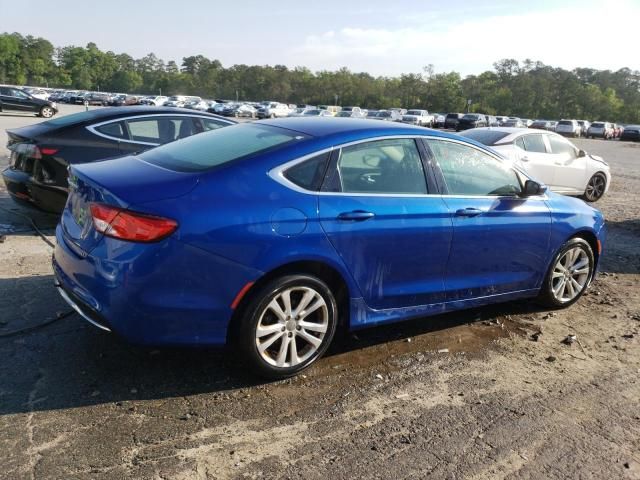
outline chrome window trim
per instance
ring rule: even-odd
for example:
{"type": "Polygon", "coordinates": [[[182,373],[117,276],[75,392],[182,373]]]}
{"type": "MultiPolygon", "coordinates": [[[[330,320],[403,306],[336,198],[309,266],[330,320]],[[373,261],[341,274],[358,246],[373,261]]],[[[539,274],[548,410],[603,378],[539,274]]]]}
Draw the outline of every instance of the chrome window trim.
{"type": "Polygon", "coordinates": [[[97,131],[98,127],[112,123],[116,123],[122,121],[126,121],[134,119],[145,118],[168,117],[174,117],[178,116],[192,118],[214,119],[230,125],[234,125],[234,122],[216,117],[213,118],[208,116],[188,113],[177,112],[175,113],[164,113],[156,114],[150,113],[125,117],[121,117],[116,119],[112,119],[86,126],[85,128],[95,135],[115,141],[133,144],[155,146],[163,145],[160,143],[155,143],[138,141],[118,138],[107,135],[97,131]]]}
{"type": "MultiPolygon", "coordinates": [[[[416,140],[422,139],[427,140],[432,139],[440,141],[446,141],[473,148],[501,162],[505,162],[498,154],[469,143],[455,139],[439,137],[427,135],[388,135],[377,137],[357,140],[325,148],[305,155],[289,161],[281,165],[270,170],[267,174],[275,181],[288,188],[297,192],[309,195],[330,196],[363,197],[379,197],[412,198],[437,197],[444,198],[479,198],[483,199],[520,198],[515,196],[465,195],[445,195],[438,193],[413,194],[357,193],[333,192],[314,191],[305,189],[292,182],[285,177],[284,173],[287,169],[321,154],[353,145],[374,141],[381,140],[410,138],[416,140]]],[[[511,166],[510,167],[527,179],[531,178],[524,172],[515,166],[511,166]]],[[[528,199],[538,199],[545,200],[548,198],[546,194],[526,197],[528,199]]]]}

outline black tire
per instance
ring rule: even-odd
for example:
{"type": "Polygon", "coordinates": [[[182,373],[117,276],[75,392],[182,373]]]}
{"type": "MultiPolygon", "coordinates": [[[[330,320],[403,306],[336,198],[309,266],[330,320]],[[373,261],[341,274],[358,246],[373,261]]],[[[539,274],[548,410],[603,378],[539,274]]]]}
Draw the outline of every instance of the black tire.
{"type": "Polygon", "coordinates": [[[607,180],[605,175],[601,172],[596,172],[590,179],[588,183],[584,193],[581,198],[587,202],[595,202],[599,200],[603,196],[606,189],[606,184],[607,180]]]}
{"type": "MultiPolygon", "coordinates": [[[[235,342],[252,371],[262,377],[270,379],[278,379],[290,377],[307,368],[322,356],[329,346],[335,333],[338,321],[338,310],[335,298],[329,287],[322,280],[310,275],[299,274],[283,276],[270,281],[253,293],[239,312],[235,342]],[[321,342],[314,352],[310,343],[299,336],[301,328],[297,324],[296,318],[289,317],[283,324],[267,307],[284,292],[303,288],[313,289],[324,301],[324,306],[302,319],[309,318],[313,315],[326,316],[326,330],[321,337],[321,342]],[[289,337],[287,343],[296,341],[297,351],[304,359],[306,347],[309,357],[294,365],[278,366],[270,363],[278,359],[271,358],[286,340],[285,335],[289,337]],[[282,334],[262,354],[258,349],[257,328],[264,320],[266,327],[282,325],[282,334]]],[[[300,302],[301,293],[295,292],[291,297],[291,309],[294,314],[296,302],[300,302]]],[[[293,357],[287,346],[285,356],[285,360],[293,357]]],[[[268,340],[271,334],[262,336],[268,340]]],[[[304,330],[305,335],[310,333],[304,330]]],[[[281,307],[281,302],[276,300],[281,307]]]]}
{"type": "Polygon", "coordinates": [[[551,263],[545,277],[540,293],[537,300],[548,308],[565,308],[576,302],[584,293],[593,279],[595,263],[593,251],[588,242],[581,238],[572,238],[565,243],[556,255],[551,263]],[[569,300],[561,301],[554,293],[554,285],[556,288],[560,285],[554,282],[554,272],[559,260],[563,258],[568,251],[574,249],[578,249],[584,253],[588,259],[588,272],[586,280],[575,296],[569,300]]]}
{"type": "Polygon", "coordinates": [[[49,118],[54,117],[55,113],[54,109],[50,107],[45,105],[46,106],[41,107],[40,112],[39,110],[38,116],[42,117],[43,118],[49,118]]]}

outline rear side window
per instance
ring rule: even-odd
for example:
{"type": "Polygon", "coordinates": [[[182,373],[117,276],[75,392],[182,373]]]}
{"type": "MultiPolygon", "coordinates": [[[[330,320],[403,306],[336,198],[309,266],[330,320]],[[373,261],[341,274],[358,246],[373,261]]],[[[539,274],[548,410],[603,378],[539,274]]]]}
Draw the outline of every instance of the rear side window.
{"type": "Polygon", "coordinates": [[[286,170],[284,173],[285,178],[304,189],[312,191],[319,191],[325,174],[327,163],[330,153],[326,152],[298,164],[286,170]]]}
{"type": "Polygon", "coordinates": [[[102,125],[95,128],[96,131],[104,135],[115,138],[120,139],[128,139],[127,133],[122,122],[114,122],[102,125]]]}
{"type": "Polygon", "coordinates": [[[171,142],[177,139],[189,137],[195,133],[194,126],[191,117],[177,117],[175,118],[158,116],[154,118],[143,118],[127,120],[127,124],[132,141],[155,144],[162,144],[171,142]]]}
{"type": "Polygon", "coordinates": [[[524,142],[525,150],[531,152],[546,153],[546,148],[543,137],[542,135],[527,135],[523,137],[524,142]]]}
{"type": "Polygon", "coordinates": [[[272,126],[249,123],[217,129],[197,135],[150,150],[138,156],[151,164],[158,165],[172,170],[186,172],[195,172],[207,170],[237,160],[258,154],[272,151],[293,143],[302,141],[308,137],[297,132],[272,126]]]}
{"type": "Polygon", "coordinates": [[[340,157],[337,164],[341,190],[346,193],[399,194],[427,194],[426,181],[421,159],[414,139],[388,139],[368,142],[346,147],[341,150],[340,157]]]}

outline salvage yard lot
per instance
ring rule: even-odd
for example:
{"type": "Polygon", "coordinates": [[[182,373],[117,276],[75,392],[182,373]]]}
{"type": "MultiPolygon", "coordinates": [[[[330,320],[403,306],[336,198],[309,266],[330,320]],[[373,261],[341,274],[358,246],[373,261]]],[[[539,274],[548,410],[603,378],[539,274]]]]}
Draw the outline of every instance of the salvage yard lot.
{"type": "MultiPolygon", "coordinates": [[[[303,375],[287,381],[265,383],[247,375],[227,351],[135,348],[90,326],[74,314],[42,328],[11,336],[11,332],[37,325],[69,310],[52,286],[51,250],[21,214],[31,215],[52,242],[55,218],[16,207],[1,186],[0,190],[0,315],[0,479],[232,478],[302,478],[306,479],[399,478],[577,478],[640,479],[640,186],[640,145],[614,141],[576,140],[577,146],[605,158],[611,164],[613,180],[609,193],[596,205],[604,211],[609,231],[600,273],[589,291],[574,307],[550,313],[531,302],[516,302],[363,331],[340,339],[329,354],[303,375]],[[560,342],[571,333],[579,340],[568,346],[560,342]]],[[[0,115],[0,165],[6,165],[4,129],[41,121],[27,115],[0,115]]]]}

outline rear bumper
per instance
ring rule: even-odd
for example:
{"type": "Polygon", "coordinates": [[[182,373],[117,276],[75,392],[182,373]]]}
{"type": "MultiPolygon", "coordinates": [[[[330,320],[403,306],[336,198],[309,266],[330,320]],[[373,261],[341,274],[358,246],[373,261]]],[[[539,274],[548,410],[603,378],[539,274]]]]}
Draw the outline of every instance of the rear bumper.
{"type": "Polygon", "coordinates": [[[222,345],[226,343],[227,331],[233,312],[231,305],[238,292],[248,283],[256,280],[262,274],[171,238],[155,244],[142,244],[103,238],[90,253],[80,256],[69,245],[60,225],[55,230],[57,243],[52,262],[57,287],[60,294],[84,319],[104,330],[109,330],[136,344],[153,345],[222,345]]]}
{"type": "Polygon", "coordinates": [[[30,206],[49,213],[61,213],[66,202],[66,190],[59,188],[43,185],[35,181],[29,173],[7,167],[2,173],[2,177],[8,192],[14,200],[21,204],[30,206]]]}
{"type": "Polygon", "coordinates": [[[30,174],[8,167],[2,171],[2,177],[8,192],[13,198],[23,202],[31,203],[32,201],[28,188],[28,184],[30,181],[30,174]]]}
{"type": "Polygon", "coordinates": [[[624,133],[620,136],[621,140],[635,141],[640,141],[640,133],[626,133],[622,132],[624,133]]]}

